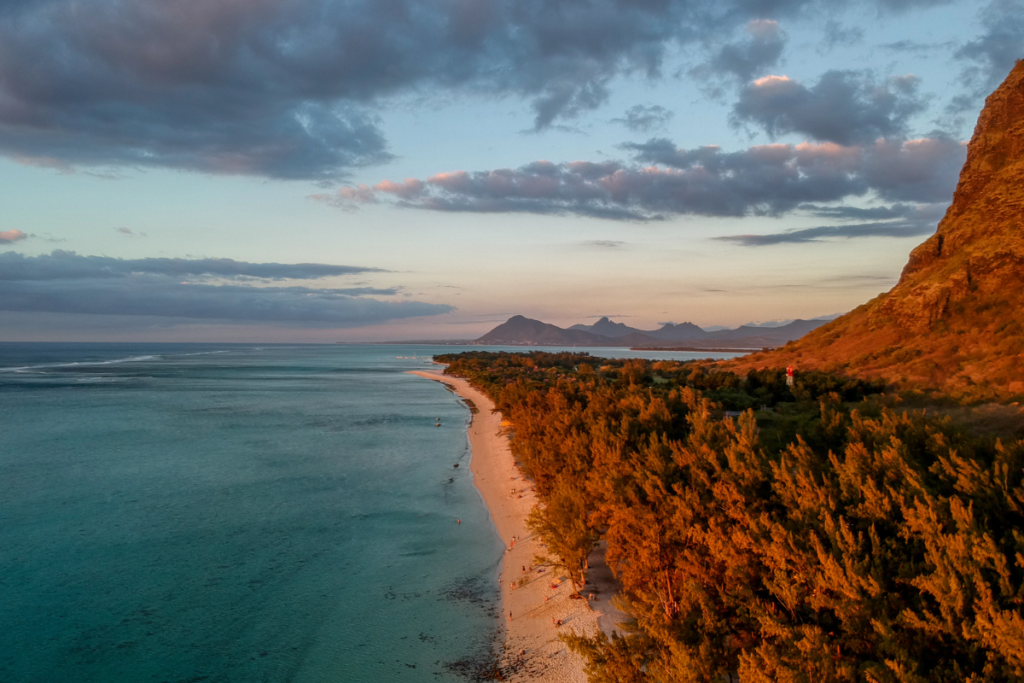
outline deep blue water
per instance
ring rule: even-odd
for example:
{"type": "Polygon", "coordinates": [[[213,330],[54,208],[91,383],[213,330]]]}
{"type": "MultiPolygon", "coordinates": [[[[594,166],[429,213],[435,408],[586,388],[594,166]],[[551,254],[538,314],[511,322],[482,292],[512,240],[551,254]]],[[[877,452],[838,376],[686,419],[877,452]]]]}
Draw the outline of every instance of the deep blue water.
{"type": "MultiPolygon", "coordinates": [[[[115,683],[119,681],[361,682],[459,680],[446,665],[488,652],[500,626],[495,575],[503,550],[468,472],[467,408],[441,385],[405,373],[429,364],[429,355],[458,348],[413,346],[287,346],[1,343],[0,356],[0,681],[7,683],[65,681],[115,683]]],[[[594,349],[604,355],[634,355],[622,350],[594,349]]]]}

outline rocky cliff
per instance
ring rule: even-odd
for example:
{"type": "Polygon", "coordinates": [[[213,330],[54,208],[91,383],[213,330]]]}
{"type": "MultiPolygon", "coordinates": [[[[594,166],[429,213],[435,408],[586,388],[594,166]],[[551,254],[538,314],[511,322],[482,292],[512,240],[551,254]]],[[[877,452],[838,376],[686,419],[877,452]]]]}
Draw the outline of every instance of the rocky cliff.
{"type": "Polygon", "coordinates": [[[788,365],[835,370],[858,376],[887,378],[899,387],[935,390],[968,400],[1011,400],[1024,398],[1024,61],[1019,61],[1004,82],[987,100],[968,147],[968,154],[952,203],[934,235],[913,251],[897,285],[892,290],[779,350],[747,356],[732,365],[736,368],[788,365]]]}

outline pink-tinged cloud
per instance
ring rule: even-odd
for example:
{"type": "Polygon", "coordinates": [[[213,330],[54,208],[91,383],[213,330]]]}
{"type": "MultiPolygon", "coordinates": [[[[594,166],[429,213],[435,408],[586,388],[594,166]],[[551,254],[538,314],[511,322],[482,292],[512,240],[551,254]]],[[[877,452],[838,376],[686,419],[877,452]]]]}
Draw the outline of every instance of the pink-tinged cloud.
{"type": "Polygon", "coordinates": [[[432,185],[442,187],[453,191],[457,191],[461,188],[466,186],[469,178],[468,173],[464,171],[457,171],[453,172],[446,172],[438,173],[428,178],[427,182],[432,185]]]}
{"type": "MultiPolygon", "coordinates": [[[[668,139],[652,139],[645,143],[621,146],[634,153],[634,163],[576,161],[559,164],[541,160],[516,169],[437,173],[424,181],[381,182],[376,189],[396,196],[398,206],[448,212],[568,214],[623,220],[658,220],[674,215],[734,216],[787,214],[810,204],[836,203],[855,197],[875,197],[889,201],[927,204],[949,202],[965,152],[963,143],[943,138],[927,138],[913,141],[881,140],[862,146],[845,146],[833,142],[759,145],[735,153],[711,146],[688,150],[676,148],[668,139]]],[[[360,196],[360,188],[342,188],[345,195],[360,196]]]]}
{"type": "Polygon", "coordinates": [[[418,195],[422,193],[424,187],[424,183],[418,179],[408,178],[401,182],[395,182],[388,180],[384,180],[373,187],[374,190],[394,195],[405,198],[410,198],[418,195]]]}
{"type": "Polygon", "coordinates": [[[768,75],[753,81],[752,85],[756,88],[761,89],[775,88],[776,89],[786,89],[795,87],[799,87],[793,80],[786,76],[772,75],[768,75]]]}
{"type": "Polygon", "coordinates": [[[0,243],[9,244],[26,239],[29,235],[19,230],[13,229],[6,231],[0,231],[0,243]]]}

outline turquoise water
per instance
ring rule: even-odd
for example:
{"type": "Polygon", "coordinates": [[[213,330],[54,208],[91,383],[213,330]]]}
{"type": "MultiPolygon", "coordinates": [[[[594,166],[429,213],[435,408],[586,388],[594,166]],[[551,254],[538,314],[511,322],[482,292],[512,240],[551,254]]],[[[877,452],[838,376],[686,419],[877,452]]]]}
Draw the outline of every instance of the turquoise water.
{"type": "MultiPolygon", "coordinates": [[[[0,343],[0,672],[3,682],[232,681],[254,682],[459,681],[452,664],[487,655],[500,627],[496,574],[502,549],[469,473],[465,406],[442,386],[404,373],[429,366],[429,354],[459,349],[417,346],[253,346],[0,343]]],[[[624,350],[602,349],[594,353],[626,356],[624,350]]]]}

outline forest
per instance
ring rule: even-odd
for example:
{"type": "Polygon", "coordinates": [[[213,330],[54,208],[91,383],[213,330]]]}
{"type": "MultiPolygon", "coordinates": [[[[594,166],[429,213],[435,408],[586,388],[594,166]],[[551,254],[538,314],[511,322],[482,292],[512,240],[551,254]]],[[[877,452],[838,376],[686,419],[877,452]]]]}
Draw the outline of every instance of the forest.
{"type": "Polygon", "coordinates": [[[785,370],[751,370],[742,376],[704,363],[604,359],[576,353],[505,353],[471,352],[435,358],[488,394],[511,425],[511,447],[524,472],[533,480],[541,501],[530,521],[562,564],[583,576],[586,558],[600,539],[607,541],[607,559],[621,585],[619,600],[633,618],[618,635],[569,636],[569,646],[586,656],[592,682],[833,682],[1017,681],[1024,678],[1024,444],[1018,435],[968,428],[935,407],[909,407],[912,397],[894,395],[881,383],[797,370],[793,388],[786,386],[785,370]]]}

